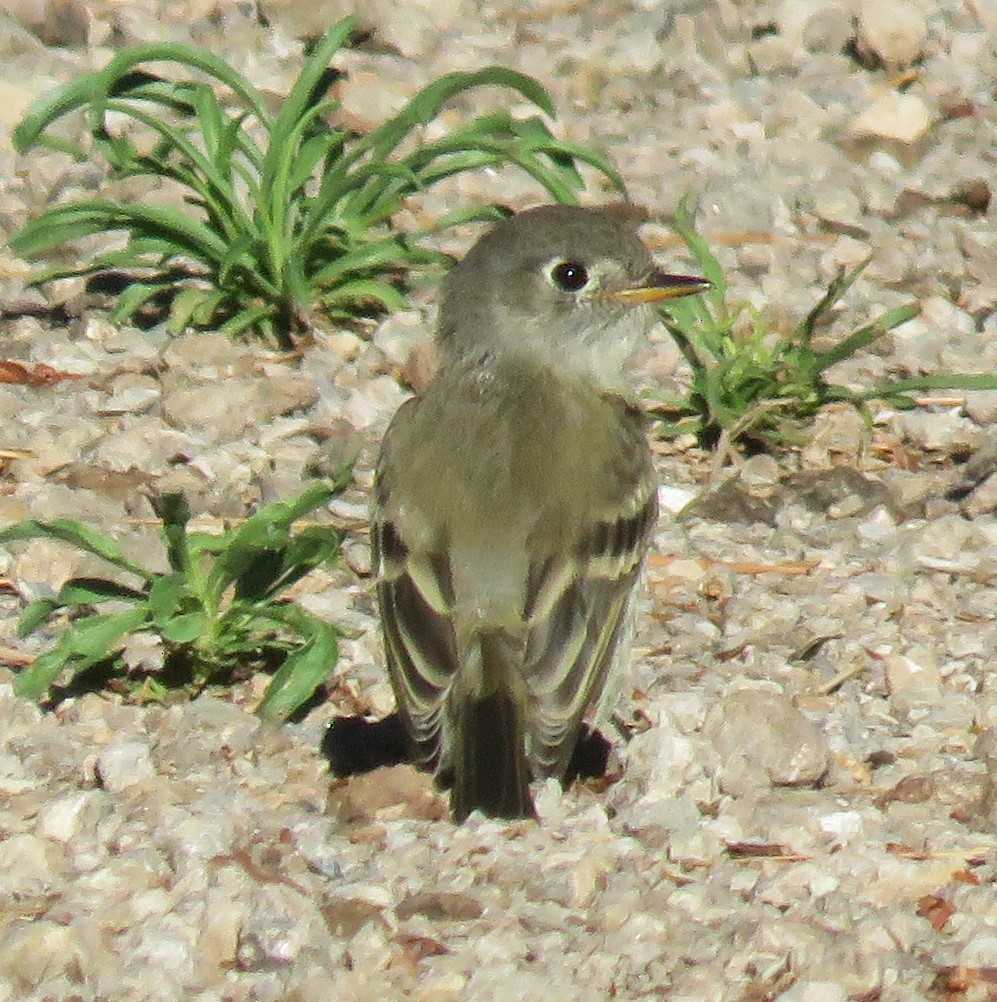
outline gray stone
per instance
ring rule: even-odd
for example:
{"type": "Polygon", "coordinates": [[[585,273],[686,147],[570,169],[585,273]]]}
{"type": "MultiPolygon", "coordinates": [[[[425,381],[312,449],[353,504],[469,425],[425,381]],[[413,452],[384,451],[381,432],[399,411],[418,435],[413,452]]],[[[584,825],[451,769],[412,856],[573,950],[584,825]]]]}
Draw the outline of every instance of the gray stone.
{"type": "Polygon", "coordinates": [[[704,723],[703,735],[719,756],[718,780],[722,791],[735,796],[746,796],[769,786],[807,786],[818,782],[827,770],[830,760],[829,748],[823,735],[783,694],[767,689],[744,689],[727,694],[710,710],[704,723]]]}

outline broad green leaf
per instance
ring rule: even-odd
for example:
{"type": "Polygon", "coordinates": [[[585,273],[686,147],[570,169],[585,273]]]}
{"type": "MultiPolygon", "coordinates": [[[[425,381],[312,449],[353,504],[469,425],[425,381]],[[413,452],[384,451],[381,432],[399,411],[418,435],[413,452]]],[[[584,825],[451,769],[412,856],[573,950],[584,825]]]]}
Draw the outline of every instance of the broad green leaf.
{"type": "MultiPolygon", "coordinates": [[[[400,209],[404,197],[418,192],[421,188],[421,182],[417,174],[403,162],[387,161],[374,164],[369,172],[369,177],[365,184],[353,183],[351,192],[344,196],[339,211],[343,217],[361,219],[367,224],[378,224],[400,209]]],[[[354,183],[360,179],[354,178],[354,183]]]]}
{"type": "Polygon", "coordinates": [[[179,606],[182,598],[188,594],[185,576],[179,572],[169,574],[159,575],[152,584],[148,594],[147,607],[153,622],[157,627],[161,627],[172,618],[179,606]]]}
{"type": "Polygon", "coordinates": [[[294,534],[280,550],[261,551],[258,560],[248,567],[236,583],[236,597],[250,599],[273,598],[281,591],[289,587],[339,552],[340,534],[330,526],[309,526],[294,534]]]}
{"type": "Polygon", "coordinates": [[[201,560],[206,557],[210,558],[225,551],[234,535],[236,530],[226,528],[221,531],[189,531],[187,537],[187,544],[192,560],[201,560]]]}
{"type": "Polygon", "coordinates": [[[116,84],[127,77],[137,67],[144,63],[170,63],[204,72],[232,90],[248,109],[265,125],[270,124],[270,117],[261,94],[240,74],[219,57],[203,49],[179,43],[154,43],[131,46],[121,51],[99,74],[108,91],[112,91],[116,84]]]}
{"type": "Polygon", "coordinates": [[[235,580],[235,599],[254,601],[264,598],[280,574],[284,563],[284,550],[275,549],[255,549],[251,551],[251,559],[235,580]]]}
{"type": "Polygon", "coordinates": [[[341,148],[345,134],[332,131],[320,119],[338,106],[338,102],[330,100],[318,103],[299,120],[282,143],[272,136],[268,158],[260,181],[267,197],[258,201],[258,214],[265,219],[269,261],[275,275],[280,275],[288,258],[292,261],[298,249],[293,237],[301,228],[300,220],[305,214],[309,199],[300,191],[310,178],[319,161],[331,158],[335,149],[341,148]],[[318,128],[318,134],[304,137],[318,128]]]}
{"type": "Polygon", "coordinates": [[[171,176],[200,195],[211,209],[213,218],[225,226],[224,235],[231,240],[239,232],[251,227],[251,220],[241,207],[227,172],[218,168],[214,159],[188,138],[186,131],[172,127],[169,123],[124,102],[112,102],[108,110],[127,115],[160,135],[163,142],[163,156],[148,159],[150,169],[146,172],[161,176],[171,176]]]}
{"type": "Polygon", "coordinates": [[[232,150],[228,149],[224,158],[220,158],[219,153],[232,142],[228,134],[229,121],[212,87],[202,84],[198,84],[193,87],[192,100],[200,128],[200,134],[204,143],[206,155],[211,159],[216,169],[221,169],[232,150]]]}
{"type": "Polygon", "coordinates": [[[282,529],[289,528],[294,522],[328,502],[342,486],[325,480],[313,484],[291,499],[270,503],[256,513],[247,523],[258,521],[262,525],[274,525],[282,529]]]}
{"type": "Polygon", "coordinates": [[[515,146],[510,146],[503,150],[508,160],[517,165],[541,184],[558,203],[573,205],[578,203],[577,192],[578,185],[573,178],[567,178],[558,170],[545,165],[529,151],[521,150],[515,146]]]}
{"type": "MultiPolygon", "coordinates": [[[[275,306],[271,304],[262,305],[245,308],[235,311],[231,317],[218,327],[219,332],[232,337],[239,335],[248,330],[262,324],[266,320],[274,317],[276,310],[275,306]]],[[[289,343],[285,344],[284,339],[280,339],[283,347],[294,347],[289,343]]]]}
{"type": "Polygon", "coordinates": [[[9,245],[16,254],[27,257],[38,255],[63,244],[98,233],[103,233],[116,227],[109,221],[115,216],[110,212],[94,214],[91,202],[72,202],[54,208],[28,220],[9,240],[9,245]]]}
{"type": "Polygon", "coordinates": [[[458,124],[436,139],[420,142],[414,151],[406,156],[405,160],[415,169],[419,169],[441,154],[449,154],[473,147],[474,142],[481,137],[491,139],[512,134],[513,118],[507,110],[501,110],[481,115],[462,124],[458,124]]]}
{"type": "MultiPolygon", "coordinates": [[[[722,306],[724,302],[727,287],[725,275],[719,262],[710,250],[707,241],[697,232],[692,212],[689,208],[686,199],[682,198],[677,207],[673,224],[675,231],[692,253],[703,272],[703,276],[711,283],[711,289],[706,292],[706,297],[722,306]]],[[[696,296],[676,301],[669,307],[670,312],[680,304],[692,306],[701,305],[703,296],[696,296]]]]}
{"type": "Polygon", "coordinates": [[[258,714],[268,721],[282,722],[307,702],[332,675],[339,657],[338,638],[334,629],[316,618],[306,614],[295,617],[294,628],[309,638],[302,648],[289,656],[274,676],[257,710],[258,714]]]}
{"type": "Polygon", "coordinates": [[[175,246],[175,253],[183,252],[208,263],[221,260],[227,247],[223,239],[203,223],[196,222],[180,210],[151,204],[126,203],[98,199],[76,201],[54,208],[31,220],[10,239],[10,247],[18,254],[28,256],[39,254],[63,243],[82,237],[118,229],[127,230],[143,239],[167,240],[175,246]]]}
{"type": "MultiPolygon", "coordinates": [[[[553,138],[547,143],[533,147],[538,152],[542,152],[557,159],[564,158],[586,164],[595,169],[609,180],[617,191],[623,196],[627,194],[625,181],[611,160],[606,156],[581,144],[553,138]]],[[[563,165],[561,169],[568,170],[577,180],[580,187],[583,182],[572,163],[563,165]]]]}
{"type": "Polygon", "coordinates": [[[124,248],[105,252],[97,255],[89,261],[76,266],[79,274],[101,270],[158,268],[160,274],[165,273],[164,264],[171,258],[175,256],[177,251],[176,244],[168,240],[152,237],[141,237],[131,236],[124,248]]]}
{"type": "Polygon", "coordinates": [[[143,607],[124,610],[120,612],[96,615],[74,621],[67,629],[65,636],[74,657],[90,665],[108,657],[120,647],[122,638],[146,625],[148,621],[147,609],[143,607]]]}
{"type": "Polygon", "coordinates": [[[539,82],[528,76],[503,67],[491,66],[478,71],[449,73],[423,88],[394,118],[375,130],[358,145],[361,150],[369,147],[376,159],[384,160],[394,148],[418,126],[427,124],[437,116],[445,103],[461,92],[485,85],[497,86],[514,90],[551,117],[555,116],[554,105],[548,93],[539,82]]]}
{"type": "Polygon", "coordinates": [[[340,278],[348,278],[372,269],[381,270],[399,266],[405,261],[407,250],[396,235],[340,254],[334,261],[314,273],[310,278],[317,289],[324,289],[340,278]]]}
{"type": "MultiPolygon", "coordinates": [[[[89,74],[63,86],[47,91],[32,103],[25,116],[12,133],[13,144],[18,153],[23,153],[36,144],[50,145],[43,134],[50,125],[61,117],[98,99],[102,93],[102,82],[97,74],[89,74]]],[[[81,160],[85,155],[83,148],[75,144],[70,144],[63,140],[58,148],[67,152],[73,149],[81,160]]]]}
{"type": "Polygon", "coordinates": [[[292,523],[331,499],[337,490],[336,485],[323,482],[311,486],[291,500],[271,502],[248,519],[236,532],[216,561],[208,577],[208,589],[216,595],[238,580],[253,564],[260,550],[281,550],[287,543],[292,523]]]}
{"type": "MultiPolygon", "coordinates": [[[[322,96],[315,92],[327,73],[332,57],[348,39],[355,26],[355,19],[349,16],[344,18],[331,28],[315,48],[303,67],[283,104],[271,131],[271,154],[279,157],[279,148],[289,140],[301,121],[307,118],[308,109],[321,101],[322,96]]],[[[264,178],[274,176],[269,160],[263,171],[264,178]]]]}
{"type": "Polygon", "coordinates": [[[74,676],[117,653],[123,645],[123,637],[142,628],[146,622],[145,609],[130,609],[123,612],[93,616],[78,620],[68,626],[53,649],[35,660],[30,667],[18,674],[13,689],[18,696],[39,700],[65,670],[70,669],[74,676]]]}
{"type": "Polygon", "coordinates": [[[131,588],[114,581],[88,577],[72,578],[64,584],[58,593],[57,600],[60,607],[79,604],[95,604],[110,600],[136,602],[144,602],[147,597],[146,592],[131,588]]]}
{"type": "Polygon", "coordinates": [[[189,325],[203,326],[213,315],[225,299],[225,294],[217,290],[189,287],[180,290],[172,299],[167,325],[171,333],[178,334],[185,330],[189,325]]]}
{"type": "Polygon", "coordinates": [[[15,679],[13,689],[17,696],[37,701],[43,697],[48,689],[61,675],[72,656],[67,647],[58,644],[53,650],[41,655],[34,660],[30,666],[19,673],[15,679]]]}
{"type": "MultiPolygon", "coordinates": [[[[346,138],[346,133],[333,131],[313,136],[302,143],[291,165],[292,169],[288,179],[288,191],[296,194],[308,181],[322,159],[334,156],[341,150],[346,138]]],[[[331,111],[336,102],[329,102],[331,111]]]]}
{"type": "Polygon", "coordinates": [[[93,105],[111,96],[122,97],[130,93],[135,98],[158,99],[160,103],[174,103],[178,108],[190,102],[182,97],[183,85],[174,85],[136,69],[141,63],[152,62],[174,63],[206,72],[231,89],[263,124],[267,124],[270,117],[260,94],[245,79],[222,60],[206,51],[179,44],[168,43],[132,46],[122,51],[102,69],[48,92],[34,102],[13,134],[14,147],[22,153],[34,145],[41,144],[60,149],[70,149],[79,156],[83,155],[82,148],[45,134],[46,130],[59,119],[76,110],[93,105]]]}
{"type": "Polygon", "coordinates": [[[60,604],[57,600],[50,598],[42,598],[30,602],[23,611],[18,621],[17,635],[22,638],[27,636],[48,620],[54,612],[60,608],[60,604]]]}
{"type": "Polygon", "coordinates": [[[209,618],[204,612],[193,612],[174,616],[161,624],[157,624],[163,639],[170,643],[182,645],[191,643],[206,635],[209,629],[209,618]]]}
{"type": "Polygon", "coordinates": [[[330,526],[311,526],[303,529],[292,537],[284,553],[284,559],[281,576],[273,584],[270,594],[273,595],[291,586],[314,569],[326,563],[338,554],[341,543],[341,534],[330,526]]]}
{"type": "Polygon", "coordinates": [[[490,168],[499,169],[503,163],[503,154],[498,150],[492,149],[465,149],[446,154],[441,154],[435,159],[418,168],[418,177],[421,188],[428,188],[446,178],[459,174],[490,168]]]}
{"type": "MultiPolygon", "coordinates": [[[[259,268],[260,262],[256,251],[264,236],[254,229],[244,232],[230,244],[219,264],[217,276],[218,282],[224,287],[234,288],[237,284],[236,274],[252,273],[259,268]]],[[[257,273],[253,277],[275,297],[279,294],[279,289],[270,281],[269,277],[265,278],[257,273]]]]}

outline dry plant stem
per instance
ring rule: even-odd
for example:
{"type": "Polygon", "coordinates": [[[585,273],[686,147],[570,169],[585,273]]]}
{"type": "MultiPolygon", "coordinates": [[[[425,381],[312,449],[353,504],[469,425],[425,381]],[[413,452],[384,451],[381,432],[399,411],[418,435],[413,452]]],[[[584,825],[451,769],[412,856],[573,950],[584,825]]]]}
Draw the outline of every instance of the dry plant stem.
{"type": "Polygon", "coordinates": [[[819,695],[828,695],[834,692],[849,680],[860,676],[866,672],[868,668],[865,664],[859,663],[842,670],[833,678],[826,683],[815,690],[819,695]]]}
{"type": "Polygon", "coordinates": [[[723,428],[716,446],[711,470],[710,483],[715,486],[722,478],[723,470],[728,464],[738,468],[742,465],[743,460],[735,445],[738,439],[749,429],[754,426],[762,415],[780,409],[791,410],[797,402],[789,397],[780,399],[760,401],[728,428],[723,428]]]}

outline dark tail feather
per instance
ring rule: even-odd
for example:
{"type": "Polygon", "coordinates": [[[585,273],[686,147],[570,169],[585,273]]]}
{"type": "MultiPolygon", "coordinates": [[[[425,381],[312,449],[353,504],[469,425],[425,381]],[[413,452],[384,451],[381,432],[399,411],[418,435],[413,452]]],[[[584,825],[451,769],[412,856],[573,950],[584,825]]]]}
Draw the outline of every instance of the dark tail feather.
{"type": "Polygon", "coordinates": [[[481,642],[482,669],[490,694],[482,698],[463,696],[455,710],[456,721],[451,804],[454,821],[461,824],[473,810],[480,810],[487,816],[506,819],[537,818],[529,788],[530,773],[525,753],[523,711],[515,678],[510,671],[509,645],[505,638],[482,637],[481,642]]]}

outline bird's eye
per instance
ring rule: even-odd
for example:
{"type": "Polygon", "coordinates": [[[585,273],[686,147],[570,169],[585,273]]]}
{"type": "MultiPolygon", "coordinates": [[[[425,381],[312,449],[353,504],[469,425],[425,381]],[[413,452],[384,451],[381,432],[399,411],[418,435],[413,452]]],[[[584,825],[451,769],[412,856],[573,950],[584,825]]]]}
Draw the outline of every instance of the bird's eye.
{"type": "Polygon", "coordinates": [[[557,263],[551,270],[550,277],[554,284],[563,291],[570,292],[577,292],[584,288],[589,282],[589,274],[585,266],[576,262],[565,261],[557,263]]]}

